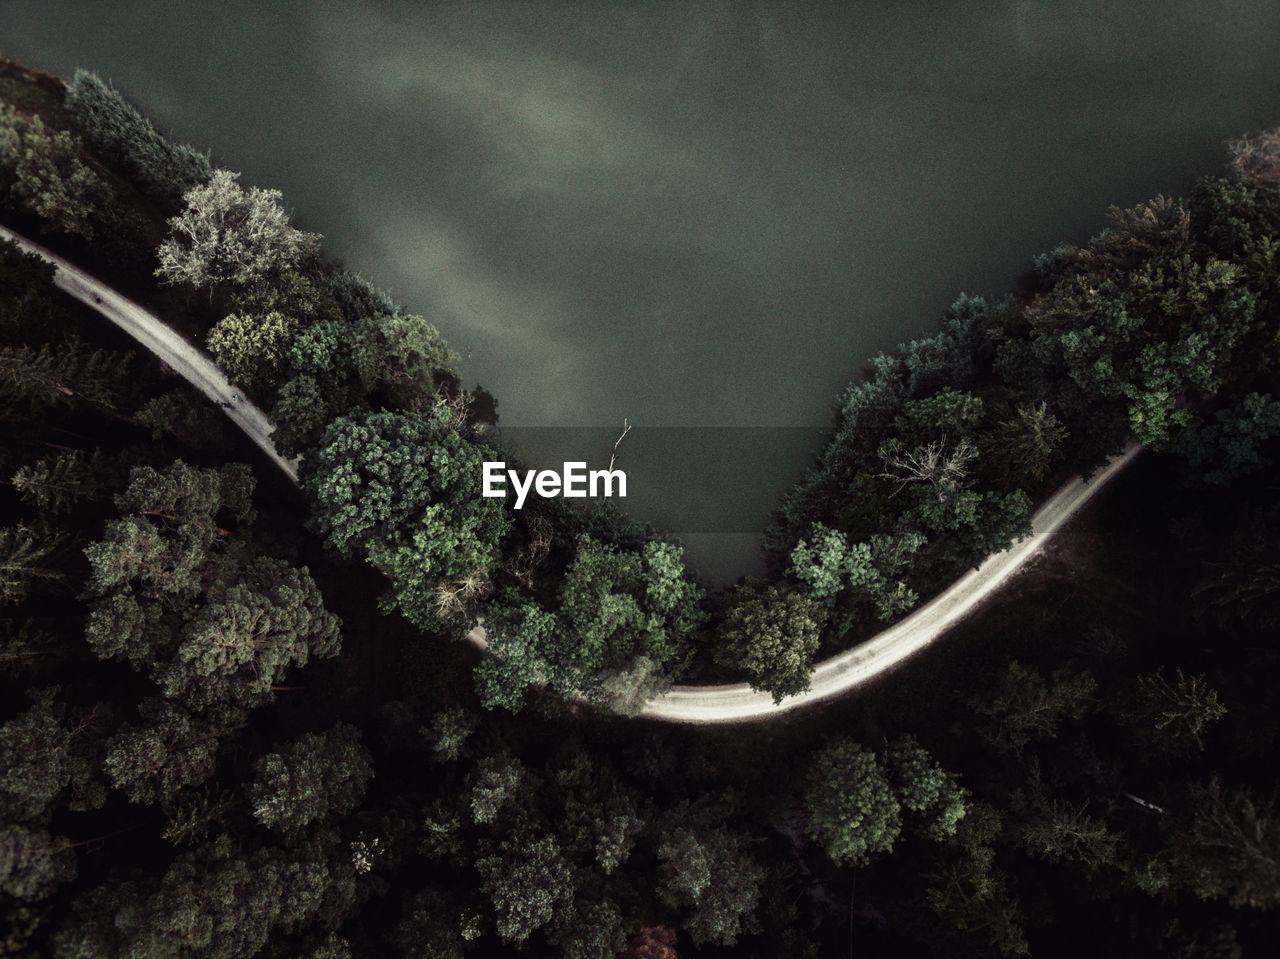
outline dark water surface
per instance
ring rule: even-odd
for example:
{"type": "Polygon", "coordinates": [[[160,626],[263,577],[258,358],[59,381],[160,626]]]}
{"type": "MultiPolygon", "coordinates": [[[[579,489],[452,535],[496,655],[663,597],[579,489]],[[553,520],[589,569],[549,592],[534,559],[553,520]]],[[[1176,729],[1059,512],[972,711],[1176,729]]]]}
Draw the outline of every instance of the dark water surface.
{"type": "Polygon", "coordinates": [[[464,374],[498,394],[502,421],[532,464],[557,466],[563,458],[608,462],[608,435],[627,416],[636,426],[619,462],[630,472],[634,511],[685,533],[694,564],[715,579],[732,578],[757,564],[756,543],[768,510],[798,473],[837,392],[872,353],[925,330],[958,291],[1003,292],[1035,252],[1097,230],[1105,208],[1184,188],[1193,175],[1219,166],[1223,138],[1280,121],[1280,4],[1272,0],[1018,0],[677,3],[427,3],[0,0],[0,52],[62,74],[84,65],[115,81],[166,129],[213,152],[215,161],[284,192],[302,225],[327,235],[327,249],[435,321],[461,356],[464,374]]]}

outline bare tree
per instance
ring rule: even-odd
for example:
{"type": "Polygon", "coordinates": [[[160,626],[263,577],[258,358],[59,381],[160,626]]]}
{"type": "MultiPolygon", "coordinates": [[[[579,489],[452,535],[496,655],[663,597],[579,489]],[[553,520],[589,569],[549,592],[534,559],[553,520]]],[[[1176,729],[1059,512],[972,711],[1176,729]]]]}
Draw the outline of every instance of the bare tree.
{"type": "Polygon", "coordinates": [[[978,455],[977,450],[969,441],[963,440],[950,450],[944,440],[937,440],[905,452],[896,448],[881,452],[885,470],[877,476],[897,482],[898,486],[893,496],[909,485],[920,483],[933,485],[940,501],[967,477],[969,468],[978,455]]]}
{"type": "Polygon", "coordinates": [[[1229,141],[1228,146],[1231,156],[1230,164],[1233,171],[1242,178],[1257,184],[1272,183],[1280,183],[1280,126],[1255,135],[1229,141]]]}

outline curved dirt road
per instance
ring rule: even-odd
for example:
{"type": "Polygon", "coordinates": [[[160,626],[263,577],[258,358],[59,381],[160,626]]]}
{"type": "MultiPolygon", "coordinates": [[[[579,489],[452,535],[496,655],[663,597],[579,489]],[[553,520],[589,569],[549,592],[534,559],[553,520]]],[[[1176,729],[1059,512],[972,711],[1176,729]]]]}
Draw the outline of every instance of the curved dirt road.
{"type": "MultiPolygon", "coordinates": [[[[1091,497],[1135,458],[1140,449],[1135,444],[1087,482],[1076,479],[1064,485],[1035,513],[1030,537],[991,557],[911,615],[855,647],[816,665],[809,691],[775,705],[770,694],[754,691],[746,683],[711,686],[676,686],[647,705],[640,715],[654,720],[698,724],[728,723],[768,719],[843,694],[879,675],[924,648],[961,621],[1027,563],[1071,516],[1084,507],[1091,497]]],[[[0,235],[56,265],[56,285],[124,330],[222,408],[231,419],[296,485],[297,461],[283,458],[269,441],[273,427],[267,417],[227,379],[207,357],[150,312],[48,250],[0,225],[0,235]]],[[[466,638],[482,647],[486,645],[481,626],[469,631],[466,638]]]]}
{"type": "Polygon", "coordinates": [[[963,619],[1025,565],[1072,515],[1081,509],[1094,494],[1135,459],[1141,447],[1133,445],[1087,482],[1073,479],[1062,487],[1034,514],[1031,535],[1004,552],[989,557],[978,569],[968,572],[939,595],[902,620],[855,647],[815,665],[809,691],[774,705],[771,695],[752,690],[746,683],[703,687],[677,686],[648,704],[641,715],[661,720],[691,723],[719,723],[747,721],[780,715],[842,694],[874,678],[925,647],[963,619]]]}
{"type": "Polygon", "coordinates": [[[148,310],[117,293],[108,286],[40,245],[0,225],[0,236],[41,257],[56,266],[55,285],[72,297],[88,306],[121,328],[224,410],[228,417],[296,484],[297,480],[297,461],[285,459],[275,449],[270,439],[273,426],[263,412],[230,383],[212,361],[148,310]]]}

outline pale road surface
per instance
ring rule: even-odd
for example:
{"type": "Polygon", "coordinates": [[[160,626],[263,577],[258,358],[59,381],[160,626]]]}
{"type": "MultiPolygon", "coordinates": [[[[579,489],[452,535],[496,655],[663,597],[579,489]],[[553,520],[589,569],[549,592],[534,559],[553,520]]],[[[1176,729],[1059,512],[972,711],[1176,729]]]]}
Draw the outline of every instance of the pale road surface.
{"type": "MultiPolygon", "coordinates": [[[[1009,549],[991,557],[911,615],[855,647],[815,666],[809,691],[775,705],[770,694],[753,690],[745,683],[710,686],[676,686],[647,705],[640,716],[662,721],[698,724],[729,723],[773,718],[838,696],[865,683],[926,647],[973,611],[1025,565],[1069,518],[1085,506],[1095,493],[1133,461],[1141,449],[1134,444],[1087,482],[1077,479],[1066,483],[1034,514],[1031,535],[1009,549]]],[[[223,409],[236,424],[296,485],[298,461],[283,458],[269,440],[273,427],[265,415],[229,381],[205,355],[150,312],[48,250],[0,225],[0,235],[57,266],[55,285],[120,327],[223,409]]],[[[466,638],[480,646],[486,645],[482,626],[469,631],[466,638]]]]}

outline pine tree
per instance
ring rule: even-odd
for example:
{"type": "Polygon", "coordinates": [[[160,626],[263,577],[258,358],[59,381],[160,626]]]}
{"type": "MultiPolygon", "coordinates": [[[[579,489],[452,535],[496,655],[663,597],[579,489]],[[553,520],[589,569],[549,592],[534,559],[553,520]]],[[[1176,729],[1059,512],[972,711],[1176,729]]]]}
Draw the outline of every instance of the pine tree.
{"type": "Polygon", "coordinates": [[[359,804],[373,775],[369,753],[360,743],[360,732],[350,724],[338,723],[329,732],[304,734],[281,751],[269,754],[255,763],[255,777],[248,788],[254,816],[259,822],[288,836],[297,836],[310,825],[347,814],[359,804]]]}
{"type": "Polygon", "coordinates": [[[37,348],[26,346],[0,346],[0,399],[24,400],[34,411],[71,405],[76,401],[84,401],[113,411],[118,405],[121,393],[129,384],[129,370],[132,354],[90,349],[73,337],[58,344],[45,344],[37,348]]]}
{"type": "Polygon", "coordinates": [[[64,536],[48,530],[23,525],[0,529],[0,604],[15,604],[27,598],[35,589],[55,587],[66,579],[65,573],[56,566],[68,539],[64,536]]]}
{"type": "Polygon", "coordinates": [[[34,623],[28,617],[20,620],[0,620],[0,672],[14,677],[36,669],[56,653],[59,645],[57,637],[34,623]]]}
{"type": "Polygon", "coordinates": [[[1226,715],[1226,709],[1203,674],[1188,676],[1179,668],[1171,682],[1161,671],[1138,676],[1135,696],[1124,710],[1124,719],[1143,736],[1144,741],[1158,748],[1169,750],[1199,750],[1204,748],[1204,736],[1209,727],[1226,715]]]}
{"type": "Polygon", "coordinates": [[[58,514],[70,511],[78,501],[92,497],[97,489],[96,471],[101,461],[96,451],[91,458],[78,451],[69,451],[42,458],[33,464],[21,467],[14,475],[12,481],[24,501],[38,510],[58,514]]]}

